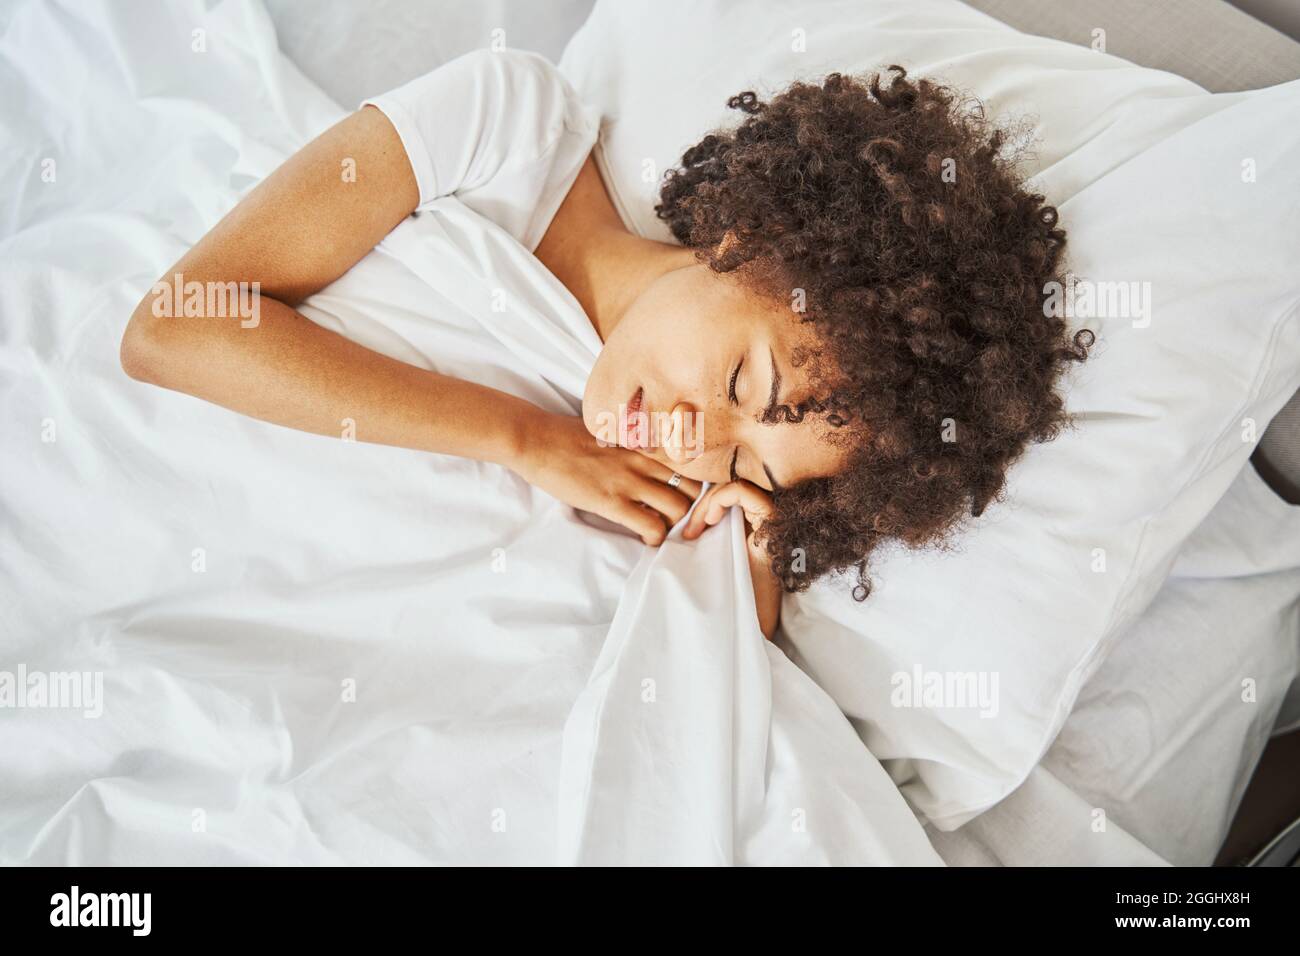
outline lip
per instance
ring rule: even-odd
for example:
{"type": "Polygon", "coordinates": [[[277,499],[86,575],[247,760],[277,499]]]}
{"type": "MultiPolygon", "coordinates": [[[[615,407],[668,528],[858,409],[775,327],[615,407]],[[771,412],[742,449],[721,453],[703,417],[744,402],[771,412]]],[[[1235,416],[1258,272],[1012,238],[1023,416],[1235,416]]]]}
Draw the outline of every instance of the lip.
{"type": "Polygon", "coordinates": [[[625,446],[633,449],[642,447],[642,440],[643,436],[639,427],[640,419],[637,413],[641,411],[644,400],[643,388],[638,387],[634,392],[625,405],[624,442],[625,446]]]}

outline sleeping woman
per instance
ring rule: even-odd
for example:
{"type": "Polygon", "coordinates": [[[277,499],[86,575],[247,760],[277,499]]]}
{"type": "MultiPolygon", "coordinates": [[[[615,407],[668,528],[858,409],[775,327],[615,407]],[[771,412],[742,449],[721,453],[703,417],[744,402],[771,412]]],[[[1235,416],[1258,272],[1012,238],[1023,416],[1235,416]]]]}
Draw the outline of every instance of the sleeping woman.
{"type": "Polygon", "coordinates": [[[330,436],[346,416],[367,424],[359,439],[498,463],[555,498],[624,526],[655,547],[710,484],[681,533],[692,540],[734,507],[743,508],[760,628],[772,637],[782,598],[831,572],[850,572],[854,598],[867,598],[871,554],[886,541],[916,547],[938,543],[1000,495],[1009,467],[1030,443],[1051,439],[1067,422],[1058,382],[1067,364],[1085,357],[1091,333],[1072,333],[1042,306],[1058,274],[1065,240],[1055,210],[1021,184],[1000,131],[967,96],[892,67],[881,75],[797,83],[765,101],[748,91],[730,99],[740,122],[704,136],[662,180],[656,210],[677,242],[647,240],[627,229],[590,153],[598,130],[556,68],[531,53],[470,54],[364,106],[312,141],[250,193],[170,270],[192,281],[260,283],[259,323],[199,322],[156,314],[151,294],[140,303],[124,334],[120,359],[130,377],[187,393],[266,421],[330,436]],[[416,209],[447,194],[463,197],[485,215],[520,224],[519,240],[571,292],[604,344],[584,389],[581,417],[553,414],[510,394],[395,360],[309,321],[294,306],[341,276],[416,209]],[[355,182],[339,182],[344,159],[355,162],[355,182]]]}

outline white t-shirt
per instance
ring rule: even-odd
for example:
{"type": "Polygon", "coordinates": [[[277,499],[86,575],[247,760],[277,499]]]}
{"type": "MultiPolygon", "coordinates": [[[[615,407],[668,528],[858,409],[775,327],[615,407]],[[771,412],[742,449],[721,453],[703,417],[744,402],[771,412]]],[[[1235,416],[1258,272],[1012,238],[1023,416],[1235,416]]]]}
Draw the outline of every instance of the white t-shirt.
{"type": "Polygon", "coordinates": [[[506,230],[531,252],[535,250],[596,141],[600,123],[599,111],[583,103],[554,65],[538,54],[515,50],[496,52],[479,50],[464,55],[396,89],[364,102],[381,110],[398,132],[419,186],[420,208],[441,197],[452,196],[506,230]]]}

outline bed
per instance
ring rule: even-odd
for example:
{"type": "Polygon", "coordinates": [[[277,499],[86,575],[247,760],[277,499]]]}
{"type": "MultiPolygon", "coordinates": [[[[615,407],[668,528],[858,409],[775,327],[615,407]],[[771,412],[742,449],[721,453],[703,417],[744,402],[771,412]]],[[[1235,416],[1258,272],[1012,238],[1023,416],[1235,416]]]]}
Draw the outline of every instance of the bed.
{"type": "MultiPolygon", "coordinates": [[[[0,548],[5,594],[0,669],[101,675],[105,713],[23,709],[0,720],[0,862],[29,864],[248,863],[543,863],[1208,864],[1214,860],[1269,736],[1300,726],[1300,510],[1283,500],[1296,479],[1297,402],[1282,411],[1221,503],[1189,540],[1158,596],[1087,683],[1059,735],[1016,792],[954,830],[920,819],[832,701],[786,654],[745,632],[745,609],[682,586],[691,554],[674,544],[648,563],[636,541],[606,533],[595,547],[583,520],[488,467],[317,440],[273,430],[188,401],[129,389],[113,363],[121,327],[146,285],[236,197],[343,109],[499,37],[557,60],[591,9],[586,1],[458,7],[270,1],[258,6],[6,10],[3,81],[25,92],[4,108],[20,194],[5,214],[0,292],[6,393],[4,515],[13,536],[0,548]],[[1259,678],[1259,708],[1209,706],[1214,679],[1239,671],[1259,678]],[[660,607],[705,609],[726,633],[701,635],[660,607]],[[40,44],[65,66],[44,85],[24,49],[40,44]],[[199,57],[223,83],[193,81],[184,57],[199,57]],[[145,49],[180,42],[187,48],[149,61],[145,49]],[[170,190],[172,202],[155,209],[148,196],[170,190]]],[[[476,261],[465,258],[459,274],[424,277],[443,309],[409,281],[433,246],[453,260],[459,212],[451,208],[431,226],[411,227],[312,302],[310,316],[403,358],[484,375],[541,403],[570,410],[588,342],[573,324],[545,325],[525,347],[453,312],[476,261]]],[[[1206,0],[1193,15],[1214,28],[1212,55],[1202,28],[1148,47],[1152,19],[1135,19],[1124,56],[1184,74],[1209,89],[1254,88],[1300,77],[1300,46],[1225,5],[1206,0]]],[[[1061,6],[984,1],[974,5],[1021,28],[1086,43],[1088,26],[1061,6]]],[[[720,574],[735,574],[740,528],[733,522],[708,543],[720,574]]]]}

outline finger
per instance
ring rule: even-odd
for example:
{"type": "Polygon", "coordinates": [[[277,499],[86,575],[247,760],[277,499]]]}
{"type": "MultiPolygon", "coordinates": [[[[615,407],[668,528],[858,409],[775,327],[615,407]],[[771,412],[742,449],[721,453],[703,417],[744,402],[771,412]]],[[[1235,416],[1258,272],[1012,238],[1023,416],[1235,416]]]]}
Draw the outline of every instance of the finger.
{"type": "Polygon", "coordinates": [[[727,507],[738,504],[744,510],[747,520],[756,527],[772,513],[773,507],[770,494],[748,481],[742,480],[728,484],[727,507]]]}
{"type": "Polygon", "coordinates": [[[705,512],[704,521],[708,526],[717,524],[731,507],[742,503],[742,496],[743,492],[739,482],[729,482],[719,488],[718,493],[710,498],[705,512]]]}
{"type": "Polygon", "coordinates": [[[670,526],[676,525],[685,515],[690,508],[693,499],[689,498],[678,489],[671,488],[662,483],[650,478],[645,478],[637,485],[636,498],[662,515],[667,519],[670,526]]]}
{"type": "Polygon", "coordinates": [[[661,515],[638,502],[628,501],[615,508],[611,519],[637,534],[646,545],[659,546],[666,537],[668,530],[661,515]]]}
{"type": "Polygon", "coordinates": [[[714,503],[728,484],[713,485],[703,496],[697,504],[682,532],[683,538],[693,539],[699,536],[708,525],[716,523],[717,519],[711,522],[707,519],[714,503]]]}
{"type": "MultiPolygon", "coordinates": [[[[644,460],[643,474],[666,485],[668,481],[676,472],[656,460],[642,455],[637,455],[644,460]]],[[[701,482],[682,476],[676,489],[688,496],[692,501],[698,498],[703,487],[701,482]]]]}
{"type": "Polygon", "coordinates": [[[751,483],[742,480],[715,486],[697,506],[682,536],[689,539],[696,537],[707,527],[719,523],[729,507],[741,505],[754,531],[772,511],[771,500],[767,493],[751,483]]]}

